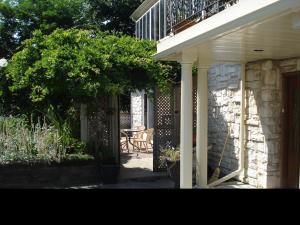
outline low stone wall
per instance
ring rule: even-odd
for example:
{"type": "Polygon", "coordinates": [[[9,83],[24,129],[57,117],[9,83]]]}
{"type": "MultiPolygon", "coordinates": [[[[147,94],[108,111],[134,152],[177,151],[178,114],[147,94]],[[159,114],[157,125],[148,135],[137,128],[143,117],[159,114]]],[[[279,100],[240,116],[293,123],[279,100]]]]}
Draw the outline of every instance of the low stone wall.
{"type": "Polygon", "coordinates": [[[0,168],[0,188],[52,188],[67,187],[79,185],[86,185],[97,184],[101,183],[100,174],[99,169],[95,163],[90,163],[90,164],[79,166],[17,166],[5,166],[0,168]]]}

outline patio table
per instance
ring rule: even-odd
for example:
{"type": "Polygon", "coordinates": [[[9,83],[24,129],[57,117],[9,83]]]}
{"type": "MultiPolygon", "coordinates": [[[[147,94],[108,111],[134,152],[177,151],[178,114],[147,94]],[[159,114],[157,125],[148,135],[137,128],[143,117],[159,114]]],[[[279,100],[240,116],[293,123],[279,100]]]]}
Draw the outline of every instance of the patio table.
{"type": "MultiPolygon", "coordinates": [[[[132,129],[121,129],[121,132],[123,132],[127,134],[129,139],[130,140],[128,140],[130,144],[134,147],[138,147],[137,148],[139,147],[135,145],[134,144],[132,141],[134,133],[140,132],[144,130],[134,128],[132,129]]],[[[139,155],[137,151],[137,156],[139,155]]]]}

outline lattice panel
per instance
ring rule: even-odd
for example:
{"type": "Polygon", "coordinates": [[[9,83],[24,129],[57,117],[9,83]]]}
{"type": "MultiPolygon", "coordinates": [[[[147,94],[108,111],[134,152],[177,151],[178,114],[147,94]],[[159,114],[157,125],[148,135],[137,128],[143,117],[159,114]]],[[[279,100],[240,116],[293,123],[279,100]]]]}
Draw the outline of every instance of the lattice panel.
{"type": "Polygon", "coordinates": [[[89,143],[93,144],[95,148],[103,147],[106,148],[111,148],[112,144],[112,134],[110,125],[110,121],[111,113],[109,109],[109,97],[104,97],[98,98],[98,99],[94,101],[94,103],[88,106],[88,135],[89,143]]]}
{"type": "MultiPolygon", "coordinates": [[[[180,109],[181,93],[180,84],[173,86],[169,94],[165,95],[156,90],[155,96],[155,101],[154,108],[155,106],[154,121],[155,134],[154,139],[154,170],[159,170],[159,166],[160,164],[159,160],[160,154],[160,148],[169,146],[174,147],[178,147],[180,144],[180,109]]],[[[193,127],[195,131],[197,123],[197,84],[193,89],[193,127]]]]}
{"type": "Polygon", "coordinates": [[[167,94],[163,94],[156,88],[155,95],[155,101],[154,108],[155,106],[154,121],[154,127],[155,131],[154,140],[154,170],[157,171],[161,170],[160,165],[160,154],[161,148],[169,146],[173,146],[175,145],[174,114],[174,97],[172,92],[167,94]]]}
{"type": "Polygon", "coordinates": [[[120,113],[120,129],[130,129],[131,127],[131,117],[130,113],[120,113]]]}

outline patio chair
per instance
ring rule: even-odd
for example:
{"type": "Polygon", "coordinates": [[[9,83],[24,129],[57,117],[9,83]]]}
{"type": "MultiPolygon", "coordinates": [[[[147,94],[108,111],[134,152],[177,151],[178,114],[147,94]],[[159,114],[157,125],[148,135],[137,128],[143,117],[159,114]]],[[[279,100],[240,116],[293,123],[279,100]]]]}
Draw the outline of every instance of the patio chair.
{"type": "Polygon", "coordinates": [[[152,128],[148,129],[147,130],[146,135],[146,139],[142,138],[138,139],[134,139],[134,146],[133,144],[134,148],[134,150],[136,146],[140,152],[142,148],[142,144],[144,146],[147,153],[150,151],[148,151],[149,145],[150,144],[153,150],[153,145],[151,141],[152,141],[153,137],[154,129],[152,128]]]}
{"type": "Polygon", "coordinates": [[[121,132],[121,137],[120,144],[121,142],[121,147],[122,153],[124,149],[127,149],[129,154],[130,150],[129,151],[129,146],[128,142],[129,144],[129,139],[128,135],[124,132],[121,131],[120,134],[121,132]]]}
{"type": "Polygon", "coordinates": [[[139,139],[143,138],[144,133],[145,129],[145,126],[137,126],[136,129],[140,131],[138,132],[137,132],[133,135],[133,139],[139,139]]]}
{"type": "MultiPolygon", "coordinates": [[[[135,145],[134,140],[139,140],[144,138],[145,128],[145,126],[137,126],[136,129],[140,131],[139,132],[135,132],[132,137],[133,143],[133,145],[135,145]]],[[[136,146],[137,148],[140,146],[136,146]]]]}

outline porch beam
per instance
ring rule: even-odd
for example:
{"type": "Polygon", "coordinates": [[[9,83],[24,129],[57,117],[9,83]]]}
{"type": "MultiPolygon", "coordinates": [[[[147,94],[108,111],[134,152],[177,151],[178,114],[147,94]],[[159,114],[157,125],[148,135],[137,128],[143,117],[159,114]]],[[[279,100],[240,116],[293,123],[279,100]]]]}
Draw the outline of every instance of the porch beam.
{"type": "Polygon", "coordinates": [[[193,147],[192,133],[193,121],[193,94],[192,75],[193,61],[185,61],[181,63],[182,67],[181,90],[181,118],[180,122],[181,126],[180,131],[180,158],[181,156],[180,164],[180,188],[187,189],[192,189],[192,179],[193,151],[192,153],[193,147]]]}
{"type": "Polygon", "coordinates": [[[209,66],[205,66],[199,65],[198,69],[197,86],[197,125],[196,158],[196,180],[198,188],[207,188],[208,182],[207,174],[208,162],[208,70],[209,66]]]}

